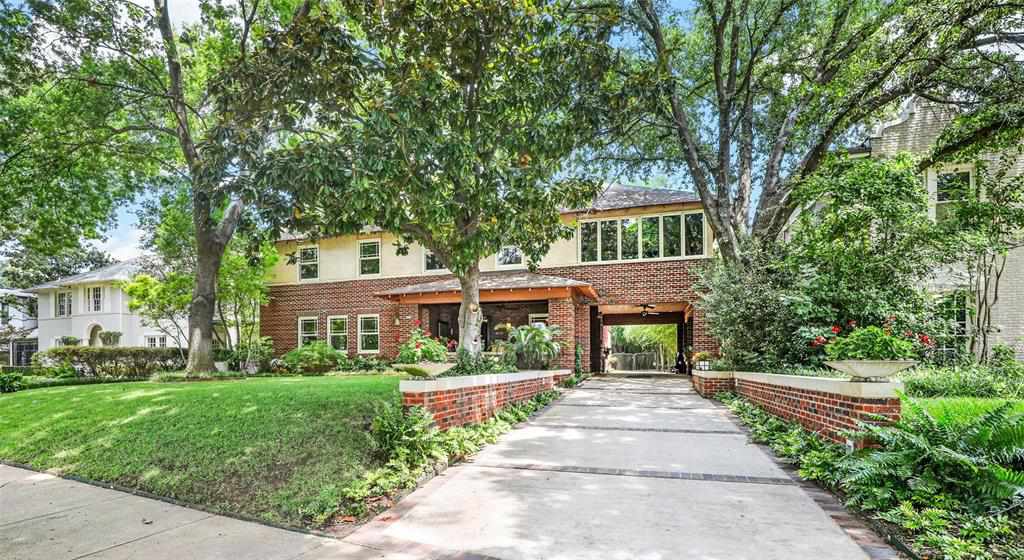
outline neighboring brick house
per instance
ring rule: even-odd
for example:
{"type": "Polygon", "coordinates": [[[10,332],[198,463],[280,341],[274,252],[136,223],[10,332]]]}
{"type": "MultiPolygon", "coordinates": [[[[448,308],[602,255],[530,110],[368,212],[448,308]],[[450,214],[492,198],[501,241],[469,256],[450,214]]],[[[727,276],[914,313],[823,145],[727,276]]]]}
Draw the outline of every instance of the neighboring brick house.
{"type": "MultiPolygon", "coordinates": [[[[559,366],[573,367],[575,345],[582,346],[586,371],[602,368],[601,347],[607,339],[604,326],[635,324],[678,324],[679,348],[691,346],[696,350],[715,350],[717,345],[706,332],[701,313],[694,307],[696,270],[707,262],[713,246],[712,234],[696,195],[683,191],[612,185],[588,209],[563,212],[563,220],[577,231],[571,239],[556,241],[532,274],[521,252],[510,246],[481,261],[481,306],[485,321],[481,334],[485,347],[506,335],[497,325],[542,322],[560,326],[563,349],[559,366]]],[[[306,342],[320,338],[351,354],[393,356],[418,319],[436,336],[458,339],[458,308],[461,297],[458,282],[421,246],[413,245],[407,255],[397,255],[394,235],[368,229],[362,234],[307,241],[293,237],[277,243],[281,255],[294,255],[296,259],[281,258],[272,273],[268,304],[261,309],[261,335],[272,337],[276,355],[306,342]]]]}
{"type": "MultiPolygon", "coordinates": [[[[864,154],[873,157],[889,157],[905,152],[922,155],[930,151],[944,128],[954,116],[949,109],[920,99],[908,101],[897,120],[879,126],[864,147],[850,152],[864,154]]],[[[1000,331],[994,335],[994,342],[1009,345],[1016,350],[1018,357],[1024,358],[1024,248],[1018,248],[1009,254],[1000,285],[1000,300],[993,310],[993,324],[1000,331]]],[[[970,165],[940,166],[926,170],[924,178],[929,194],[929,214],[934,219],[941,219],[944,205],[956,203],[942,188],[950,180],[966,180],[973,187],[975,180],[975,169],[970,165]]],[[[949,293],[966,288],[966,280],[960,270],[939,270],[933,286],[936,291],[949,293]]],[[[1024,172],[1024,158],[1018,158],[1011,172],[1018,174],[1024,172]]],[[[995,162],[997,158],[990,156],[985,159],[995,162]]]]}

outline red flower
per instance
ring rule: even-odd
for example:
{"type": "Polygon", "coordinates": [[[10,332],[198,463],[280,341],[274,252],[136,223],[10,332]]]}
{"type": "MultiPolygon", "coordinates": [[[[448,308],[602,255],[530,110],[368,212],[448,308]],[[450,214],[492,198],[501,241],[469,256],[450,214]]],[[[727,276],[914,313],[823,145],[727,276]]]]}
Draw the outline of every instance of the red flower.
{"type": "Polygon", "coordinates": [[[847,327],[851,329],[852,329],[856,328],[857,324],[858,323],[854,320],[849,320],[847,323],[847,327]]]}
{"type": "Polygon", "coordinates": [[[919,340],[923,345],[928,346],[932,346],[933,342],[928,335],[922,333],[922,334],[919,335],[919,340]]]}
{"type": "Polygon", "coordinates": [[[420,319],[416,319],[413,323],[415,327],[420,327],[422,323],[420,319]]]}
{"type": "Polygon", "coordinates": [[[824,345],[827,343],[827,339],[823,336],[818,335],[811,343],[812,347],[816,347],[824,345]]]}
{"type": "Polygon", "coordinates": [[[415,345],[416,350],[417,349],[420,349],[422,346],[422,342],[418,341],[417,341],[415,345]]]}
{"type": "Polygon", "coordinates": [[[839,334],[842,330],[842,328],[837,325],[834,325],[831,329],[832,333],[835,334],[839,334]]]}

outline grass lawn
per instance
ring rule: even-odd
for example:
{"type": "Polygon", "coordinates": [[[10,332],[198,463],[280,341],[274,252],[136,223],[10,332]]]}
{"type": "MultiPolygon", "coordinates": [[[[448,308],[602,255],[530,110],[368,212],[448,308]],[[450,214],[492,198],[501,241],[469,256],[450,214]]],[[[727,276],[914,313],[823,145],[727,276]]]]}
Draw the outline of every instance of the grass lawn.
{"type": "MultiPolygon", "coordinates": [[[[965,422],[983,414],[1009,401],[1014,403],[1013,413],[1024,414],[1024,400],[990,398],[946,397],[944,398],[931,398],[915,399],[934,417],[940,420],[951,420],[959,422],[965,422]]],[[[911,409],[905,406],[903,408],[904,413],[911,413],[911,409]]]]}
{"type": "Polygon", "coordinates": [[[342,377],[296,377],[217,382],[166,383],[130,383],[37,389],[0,396],[0,458],[97,480],[112,482],[212,508],[294,526],[303,525],[311,511],[336,495],[339,488],[375,465],[368,428],[376,404],[399,401],[398,377],[370,375],[342,377]]]}

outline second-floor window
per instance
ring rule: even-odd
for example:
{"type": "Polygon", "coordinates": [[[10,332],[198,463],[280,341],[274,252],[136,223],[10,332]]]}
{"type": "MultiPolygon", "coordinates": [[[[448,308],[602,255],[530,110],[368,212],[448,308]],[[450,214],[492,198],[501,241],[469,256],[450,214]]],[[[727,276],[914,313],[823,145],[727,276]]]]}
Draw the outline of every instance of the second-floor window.
{"type": "Polygon", "coordinates": [[[941,220],[949,214],[953,205],[965,199],[969,191],[971,183],[971,173],[967,171],[957,171],[953,172],[938,172],[936,179],[936,204],[935,209],[936,221],[941,220]]]}
{"type": "Polygon", "coordinates": [[[447,270],[446,266],[441,261],[432,251],[426,250],[425,257],[424,267],[426,271],[442,271],[447,270]]]}
{"type": "Polygon", "coordinates": [[[690,213],[635,217],[584,222],[580,224],[579,237],[580,262],[595,262],[684,257],[697,257],[705,255],[704,215],[698,211],[690,213]]]}
{"type": "Polygon", "coordinates": [[[359,275],[375,275],[381,273],[381,263],[380,256],[381,242],[378,240],[359,241],[359,275]]]}
{"type": "Polygon", "coordinates": [[[319,254],[318,247],[305,247],[300,249],[299,254],[299,276],[300,280],[318,279],[319,273],[319,254]]]}
{"type": "Polygon", "coordinates": [[[72,292],[60,292],[56,294],[55,315],[57,317],[68,317],[72,315],[72,292]]]}
{"type": "Polygon", "coordinates": [[[521,250],[515,246],[504,246],[499,251],[497,255],[497,266],[502,267],[515,267],[523,265],[523,255],[521,250]]]}
{"type": "Polygon", "coordinates": [[[87,292],[90,312],[98,312],[102,311],[103,297],[103,292],[102,287],[93,287],[87,289],[87,292]]]}
{"type": "Polygon", "coordinates": [[[6,301],[0,304],[0,323],[5,324],[5,325],[9,323],[11,318],[9,305],[6,301]]]}

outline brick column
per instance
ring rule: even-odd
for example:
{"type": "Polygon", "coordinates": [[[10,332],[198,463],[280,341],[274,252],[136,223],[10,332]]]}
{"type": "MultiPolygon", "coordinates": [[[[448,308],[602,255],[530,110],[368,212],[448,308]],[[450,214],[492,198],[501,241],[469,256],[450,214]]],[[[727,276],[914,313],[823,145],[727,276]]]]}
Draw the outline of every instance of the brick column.
{"type": "Polygon", "coordinates": [[[718,354],[720,349],[718,341],[711,336],[707,329],[703,312],[698,308],[694,308],[693,313],[693,331],[692,336],[694,352],[704,351],[713,354],[718,354]]]}
{"type": "Polygon", "coordinates": [[[382,332],[391,331],[388,337],[390,344],[386,344],[384,350],[385,355],[390,358],[397,356],[398,348],[404,341],[408,340],[410,332],[415,328],[415,322],[420,319],[420,308],[419,304],[399,304],[397,310],[398,325],[395,326],[393,318],[385,331],[385,327],[382,326],[382,332]]]}
{"type": "Polygon", "coordinates": [[[577,320],[576,315],[576,305],[571,298],[548,299],[548,324],[560,327],[560,334],[557,339],[561,346],[561,352],[556,361],[555,367],[562,369],[572,369],[574,364],[575,330],[577,320]]]}
{"type": "Polygon", "coordinates": [[[583,372],[590,372],[590,306],[585,304],[575,304],[575,341],[572,353],[573,355],[573,368],[575,365],[575,344],[579,344],[582,349],[581,364],[583,372]]]}

